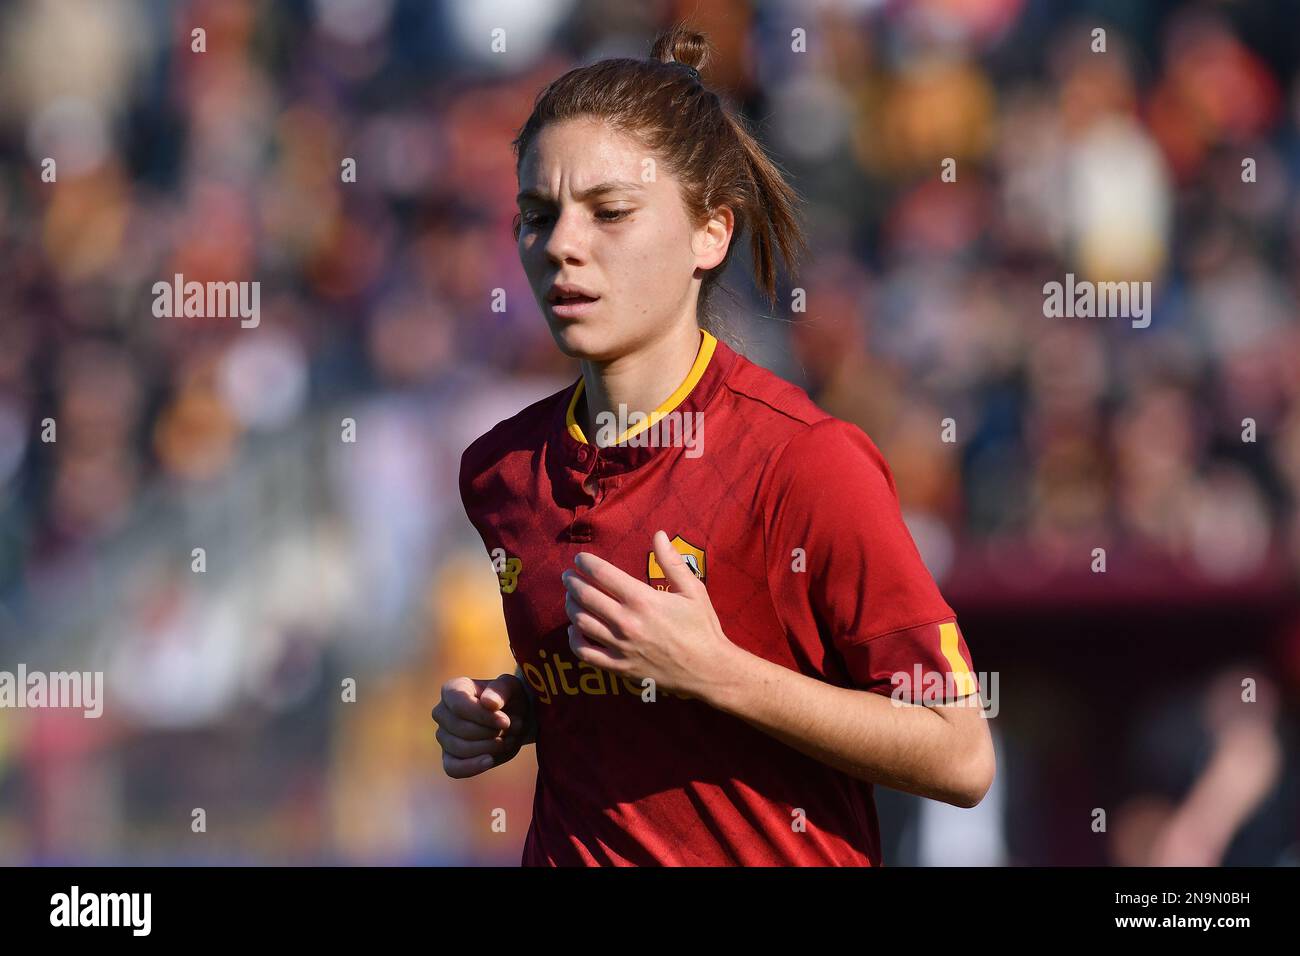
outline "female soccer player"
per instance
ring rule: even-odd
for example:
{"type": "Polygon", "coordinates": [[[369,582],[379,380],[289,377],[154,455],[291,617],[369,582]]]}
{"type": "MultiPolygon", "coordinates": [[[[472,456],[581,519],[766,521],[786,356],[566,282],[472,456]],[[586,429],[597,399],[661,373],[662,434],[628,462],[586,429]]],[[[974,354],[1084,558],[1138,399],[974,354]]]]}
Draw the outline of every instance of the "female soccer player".
{"type": "Polygon", "coordinates": [[[610,59],[568,72],[544,90],[516,141],[520,214],[515,225],[522,265],[560,351],[581,361],[577,382],[500,423],[465,450],[459,479],[464,506],[496,566],[516,673],[491,680],[452,679],[433,713],[446,773],[460,779],[488,770],[535,742],[539,768],[524,865],[880,865],[873,782],[967,808],[978,804],[992,781],[994,759],[968,648],[902,521],[891,471],[864,432],[823,412],[799,389],[747,360],[709,332],[708,296],[742,232],[749,230],[755,276],[770,303],[775,299],[775,250],[792,267],[804,242],[793,217],[794,193],[742,124],[698,78],[709,49],[703,36],[677,27],[656,40],[649,60],[610,59]]]}

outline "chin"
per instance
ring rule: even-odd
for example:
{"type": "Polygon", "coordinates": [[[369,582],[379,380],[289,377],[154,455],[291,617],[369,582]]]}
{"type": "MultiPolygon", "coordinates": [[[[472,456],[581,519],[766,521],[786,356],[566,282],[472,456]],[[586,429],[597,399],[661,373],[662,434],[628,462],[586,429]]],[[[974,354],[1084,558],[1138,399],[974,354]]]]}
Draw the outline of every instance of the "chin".
{"type": "Polygon", "coordinates": [[[592,325],[579,322],[570,321],[560,324],[552,323],[551,332],[558,348],[566,356],[577,360],[604,361],[621,354],[616,341],[611,341],[611,337],[592,325]]]}

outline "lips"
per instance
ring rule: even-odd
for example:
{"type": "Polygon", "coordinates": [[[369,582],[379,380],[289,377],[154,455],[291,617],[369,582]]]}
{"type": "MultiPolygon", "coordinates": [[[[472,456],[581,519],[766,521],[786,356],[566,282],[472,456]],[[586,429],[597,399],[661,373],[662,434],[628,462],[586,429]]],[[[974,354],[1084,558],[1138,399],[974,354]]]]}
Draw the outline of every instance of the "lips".
{"type": "Polygon", "coordinates": [[[552,286],[546,297],[548,303],[554,305],[558,304],[573,305],[588,303],[595,301],[599,298],[593,291],[574,284],[564,283],[558,283],[552,286]]]}
{"type": "Polygon", "coordinates": [[[599,304],[599,298],[583,297],[575,297],[567,299],[561,299],[549,304],[550,314],[559,319],[577,319],[583,317],[597,308],[599,304]]]}

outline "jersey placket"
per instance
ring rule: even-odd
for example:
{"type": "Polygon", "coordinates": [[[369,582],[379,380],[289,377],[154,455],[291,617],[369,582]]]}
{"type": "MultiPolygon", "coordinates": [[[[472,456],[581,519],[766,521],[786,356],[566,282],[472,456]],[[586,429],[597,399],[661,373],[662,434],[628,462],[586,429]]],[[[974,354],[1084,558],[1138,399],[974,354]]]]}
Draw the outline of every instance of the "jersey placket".
{"type": "Polygon", "coordinates": [[[576,456],[581,476],[581,488],[583,501],[574,507],[574,518],[568,529],[568,539],[575,543],[589,543],[594,536],[589,512],[599,503],[604,493],[597,472],[601,462],[601,455],[598,447],[589,444],[581,446],[576,456]]]}

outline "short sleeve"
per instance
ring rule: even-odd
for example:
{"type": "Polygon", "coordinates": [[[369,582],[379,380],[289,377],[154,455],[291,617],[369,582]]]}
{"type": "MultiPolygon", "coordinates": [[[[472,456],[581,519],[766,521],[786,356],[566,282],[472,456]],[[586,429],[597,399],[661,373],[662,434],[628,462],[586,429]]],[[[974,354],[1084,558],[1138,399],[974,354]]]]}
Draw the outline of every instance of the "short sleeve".
{"type": "Polygon", "coordinates": [[[812,618],[826,645],[841,658],[854,687],[913,702],[944,703],[965,697],[978,689],[970,653],[953,612],[928,571],[903,520],[891,471],[875,444],[858,427],[830,417],[810,426],[786,443],[770,472],[764,516],[769,585],[779,614],[787,625],[812,618]]]}

